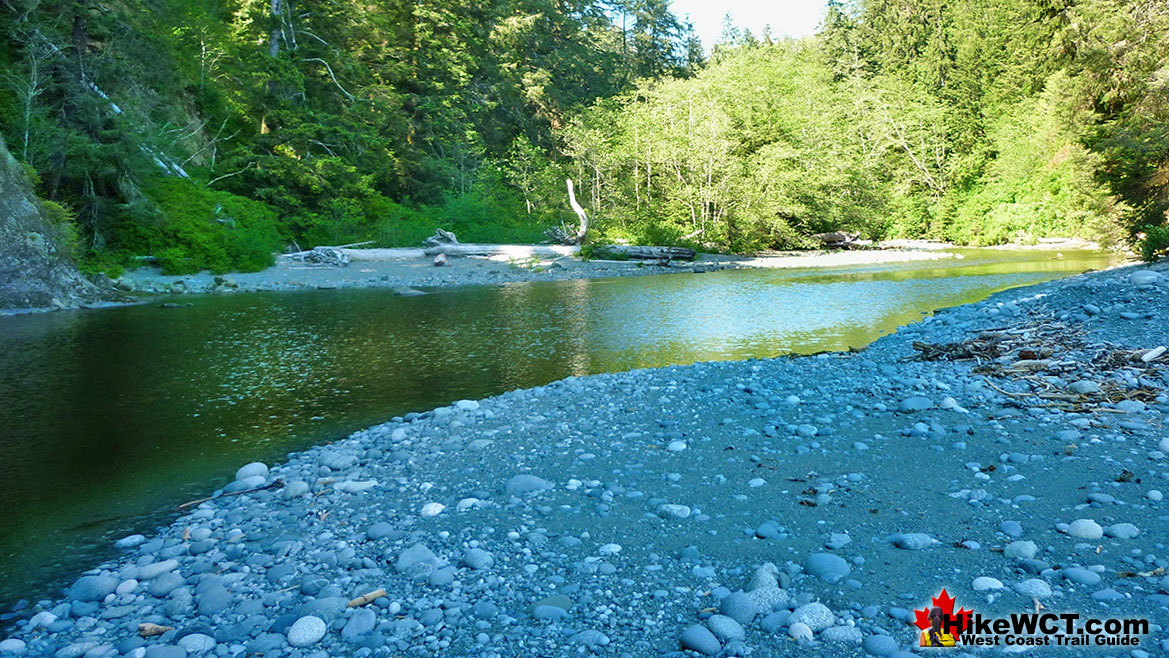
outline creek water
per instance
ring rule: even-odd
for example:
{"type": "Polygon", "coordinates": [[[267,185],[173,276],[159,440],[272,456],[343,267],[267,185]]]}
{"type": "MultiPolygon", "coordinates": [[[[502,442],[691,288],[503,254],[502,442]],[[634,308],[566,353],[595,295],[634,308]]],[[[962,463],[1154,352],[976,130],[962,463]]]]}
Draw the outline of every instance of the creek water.
{"type": "Polygon", "coordinates": [[[730,271],[444,289],[419,297],[399,297],[387,290],[340,290],[196,296],[179,299],[192,307],[162,309],[159,304],[0,318],[0,613],[22,598],[46,597],[113,553],[112,541],[137,531],[148,535],[175,516],[178,503],[204,496],[231,480],[237,467],[251,461],[277,462],[287,454],[408,412],[543,384],[569,376],[714,360],[733,360],[860,347],[940,308],[978,301],[994,292],[1107,266],[1114,257],[1098,252],[967,250],[948,260],[825,269],[730,271]]]}

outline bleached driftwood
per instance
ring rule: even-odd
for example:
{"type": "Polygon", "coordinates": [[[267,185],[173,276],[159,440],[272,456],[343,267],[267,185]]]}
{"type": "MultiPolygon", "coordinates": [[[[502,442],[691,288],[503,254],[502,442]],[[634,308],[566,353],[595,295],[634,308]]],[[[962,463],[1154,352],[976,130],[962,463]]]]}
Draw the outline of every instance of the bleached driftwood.
{"type": "Polygon", "coordinates": [[[521,259],[533,257],[557,257],[575,254],[579,252],[579,246],[560,245],[532,245],[459,243],[461,244],[447,244],[426,248],[423,253],[428,256],[435,256],[442,253],[449,257],[462,256],[500,256],[521,259]]]}
{"type": "Polygon", "coordinates": [[[425,246],[432,247],[450,244],[460,244],[454,233],[440,228],[436,228],[435,235],[427,238],[424,242],[425,246]]]}
{"type": "Polygon", "coordinates": [[[682,247],[660,246],[613,245],[599,246],[595,252],[599,255],[612,258],[625,258],[637,260],[694,260],[696,252],[692,249],[682,247]]]}
{"type": "Polygon", "coordinates": [[[857,237],[840,231],[812,235],[812,237],[819,241],[824,247],[833,248],[840,248],[847,249],[857,243],[857,237]]]}

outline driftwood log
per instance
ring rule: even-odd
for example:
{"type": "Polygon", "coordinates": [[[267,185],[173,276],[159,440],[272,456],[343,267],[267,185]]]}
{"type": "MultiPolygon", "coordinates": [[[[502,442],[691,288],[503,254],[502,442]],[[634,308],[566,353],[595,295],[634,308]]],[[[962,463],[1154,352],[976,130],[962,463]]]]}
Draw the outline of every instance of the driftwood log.
{"type": "Polygon", "coordinates": [[[830,248],[839,248],[848,249],[856,243],[858,237],[842,232],[831,232],[812,235],[812,237],[820,242],[822,246],[830,248]]]}
{"type": "Polygon", "coordinates": [[[458,240],[454,233],[440,228],[436,228],[435,235],[427,238],[423,243],[429,247],[434,247],[451,244],[459,244],[458,240]]]}
{"type": "Polygon", "coordinates": [[[423,253],[427,256],[435,256],[443,254],[449,257],[462,256],[504,256],[516,258],[543,257],[557,257],[576,254],[580,247],[556,245],[517,245],[495,244],[457,243],[455,244],[445,244],[426,248],[423,253]]]}
{"type": "Polygon", "coordinates": [[[659,246],[615,245],[608,245],[598,248],[595,252],[598,256],[612,258],[625,258],[637,260],[694,260],[696,253],[693,249],[681,247],[659,246]]]}

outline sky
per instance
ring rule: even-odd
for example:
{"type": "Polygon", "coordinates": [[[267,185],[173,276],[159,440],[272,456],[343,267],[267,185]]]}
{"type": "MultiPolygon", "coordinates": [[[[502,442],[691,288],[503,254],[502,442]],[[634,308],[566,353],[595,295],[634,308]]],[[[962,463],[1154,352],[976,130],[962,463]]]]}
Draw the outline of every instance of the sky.
{"type": "Polygon", "coordinates": [[[722,30],[724,15],[729,12],[737,26],[747,28],[758,37],[766,24],[770,24],[774,35],[799,38],[813,33],[823,18],[826,0],[673,0],[671,4],[674,14],[692,22],[707,52],[713,44],[717,42],[722,30]]]}

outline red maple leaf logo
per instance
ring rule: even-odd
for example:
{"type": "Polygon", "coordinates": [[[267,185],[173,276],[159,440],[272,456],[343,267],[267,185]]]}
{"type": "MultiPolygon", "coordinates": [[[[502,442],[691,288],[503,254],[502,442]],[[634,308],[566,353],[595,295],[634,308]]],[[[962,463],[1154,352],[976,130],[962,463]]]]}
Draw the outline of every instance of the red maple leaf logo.
{"type": "MultiPolygon", "coordinates": [[[[944,588],[939,595],[931,598],[932,605],[940,608],[945,615],[944,619],[957,618],[958,632],[962,632],[969,622],[969,616],[973,613],[961,607],[955,616],[954,609],[955,598],[950,596],[944,588]]],[[[931,628],[929,617],[930,605],[923,609],[914,609],[915,619],[914,625],[923,630],[931,628]]]]}

